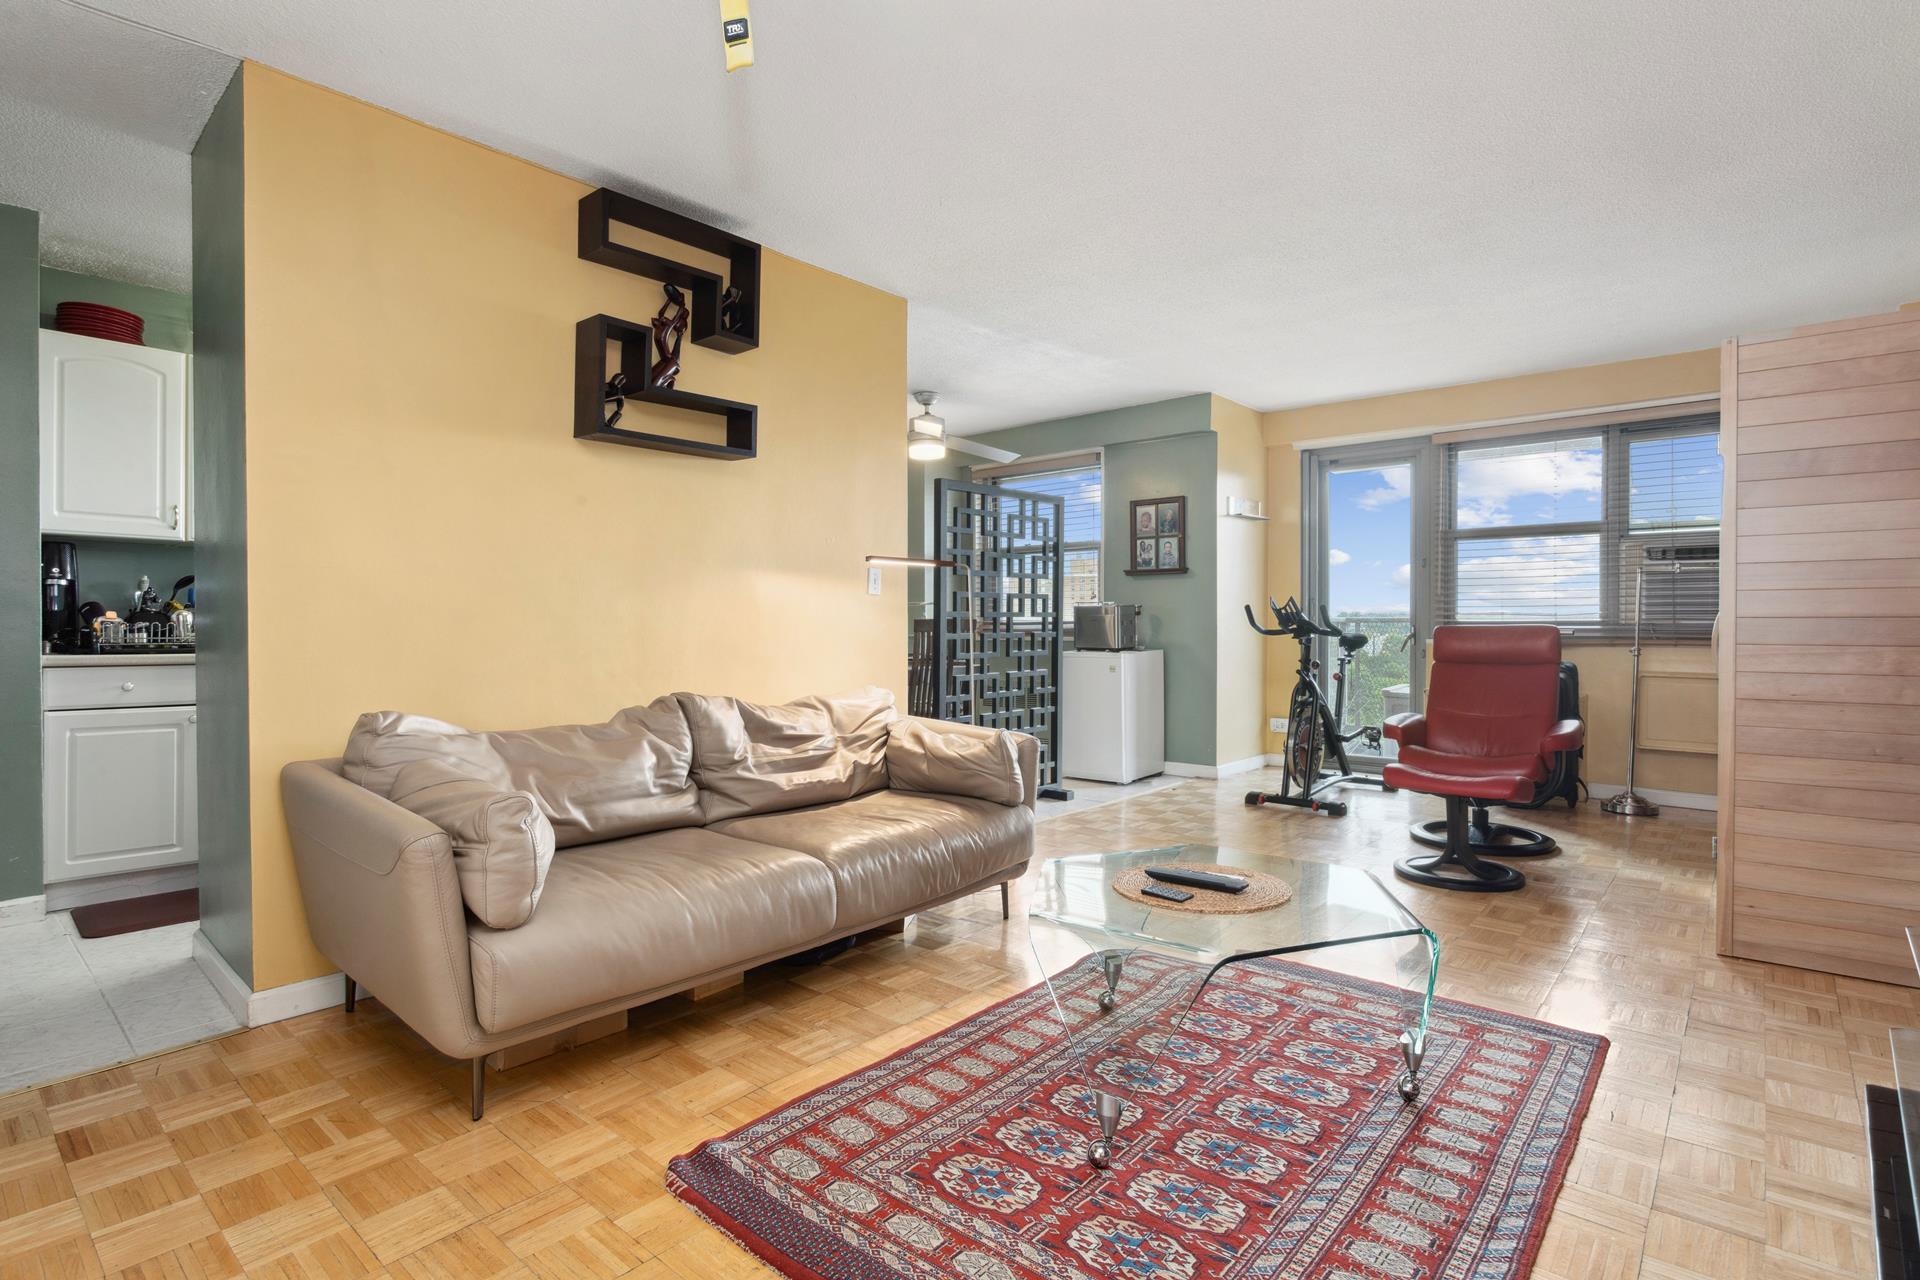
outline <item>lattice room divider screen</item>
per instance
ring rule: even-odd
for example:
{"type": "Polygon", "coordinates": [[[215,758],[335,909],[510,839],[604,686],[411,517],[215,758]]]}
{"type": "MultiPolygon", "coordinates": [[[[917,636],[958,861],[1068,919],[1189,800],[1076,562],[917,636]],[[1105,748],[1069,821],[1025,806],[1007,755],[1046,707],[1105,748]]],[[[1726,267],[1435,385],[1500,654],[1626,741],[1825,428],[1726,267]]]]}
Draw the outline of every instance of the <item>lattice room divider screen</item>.
{"type": "Polygon", "coordinates": [[[1059,497],[961,481],[935,480],[938,556],[962,567],[936,570],[935,617],[937,717],[1033,734],[1040,742],[1040,786],[1058,793],[1059,695],[1063,600],[1062,567],[1063,503],[1059,497]]]}

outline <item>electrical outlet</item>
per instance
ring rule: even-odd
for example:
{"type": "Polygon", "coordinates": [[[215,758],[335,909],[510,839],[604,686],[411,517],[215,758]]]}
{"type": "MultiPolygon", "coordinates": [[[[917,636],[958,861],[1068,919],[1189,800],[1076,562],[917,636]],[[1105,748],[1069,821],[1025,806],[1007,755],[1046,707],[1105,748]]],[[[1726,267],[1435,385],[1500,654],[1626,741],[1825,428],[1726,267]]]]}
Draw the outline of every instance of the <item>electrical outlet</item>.
{"type": "Polygon", "coordinates": [[[882,586],[881,569],[876,566],[869,566],[867,570],[867,594],[877,596],[882,593],[882,586]]]}
{"type": "Polygon", "coordinates": [[[1282,717],[1269,717],[1268,728],[1270,733],[1275,735],[1284,734],[1286,727],[1286,719],[1282,717]]]}

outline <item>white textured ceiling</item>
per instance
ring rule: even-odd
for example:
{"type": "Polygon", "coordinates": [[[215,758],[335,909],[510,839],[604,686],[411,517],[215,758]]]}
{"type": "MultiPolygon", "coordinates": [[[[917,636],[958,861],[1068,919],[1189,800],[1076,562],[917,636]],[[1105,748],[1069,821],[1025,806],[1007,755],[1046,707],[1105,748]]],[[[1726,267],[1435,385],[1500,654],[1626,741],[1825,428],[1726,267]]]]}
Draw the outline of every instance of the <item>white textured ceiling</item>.
{"type": "Polygon", "coordinates": [[[234,59],[55,0],[0,0],[0,201],[41,212],[41,258],[50,266],[183,291],[190,287],[190,185],[188,153],[235,65],[234,59]]]}
{"type": "Polygon", "coordinates": [[[96,0],[102,5],[582,177],[650,196],[911,300],[910,380],[942,391],[940,410],[959,431],[1209,389],[1264,409],[1693,348],[1730,334],[1882,307],[1920,296],[1920,5],[1913,0],[1491,0],[1439,5],[1426,0],[759,0],[752,15],[759,66],[725,76],[713,0],[328,0],[96,0]]]}

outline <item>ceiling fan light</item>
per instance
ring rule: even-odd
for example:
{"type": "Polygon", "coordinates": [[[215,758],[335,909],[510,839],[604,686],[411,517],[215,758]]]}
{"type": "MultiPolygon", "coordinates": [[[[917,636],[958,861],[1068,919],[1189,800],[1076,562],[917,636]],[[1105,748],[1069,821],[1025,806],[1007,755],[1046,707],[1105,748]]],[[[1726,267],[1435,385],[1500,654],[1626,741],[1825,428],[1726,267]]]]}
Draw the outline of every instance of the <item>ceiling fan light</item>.
{"type": "Polygon", "coordinates": [[[908,456],[913,461],[932,461],[944,458],[947,452],[945,445],[939,437],[914,433],[909,436],[908,456]]]}

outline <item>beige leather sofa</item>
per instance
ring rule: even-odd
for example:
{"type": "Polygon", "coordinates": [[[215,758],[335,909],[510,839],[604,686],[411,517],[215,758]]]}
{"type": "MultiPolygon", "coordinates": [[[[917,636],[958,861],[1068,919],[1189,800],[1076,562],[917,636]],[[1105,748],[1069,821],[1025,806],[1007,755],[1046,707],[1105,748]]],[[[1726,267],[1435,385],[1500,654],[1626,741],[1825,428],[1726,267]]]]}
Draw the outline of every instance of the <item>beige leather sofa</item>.
{"type": "Polygon", "coordinates": [[[282,773],[283,794],[309,926],[318,948],[345,973],[349,1010],[358,984],[444,1054],[471,1060],[473,1117],[482,1115],[485,1056],[999,885],[1003,896],[1031,859],[1038,744],[1029,736],[895,715],[891,695],[877,689],[844,699],[809,699],[777,708],[685,694],[626,711],[609,723],[487,735],[392,712],[363,717],[344,758],[290,763],[282,773]],[[444,826],[405,805],[441,814],[418,795],[463,795],[488,791],[489,832],[452,819],[444,826]],[[475,913],[496,914],[503,886],[525,917],[516,927],[490,928],[475,913]],[[502,829],[517,864],[473,860],[499,851],[502,829]],[[404,786],[424,768],[431,774],[426,792],[404,786]]]}

